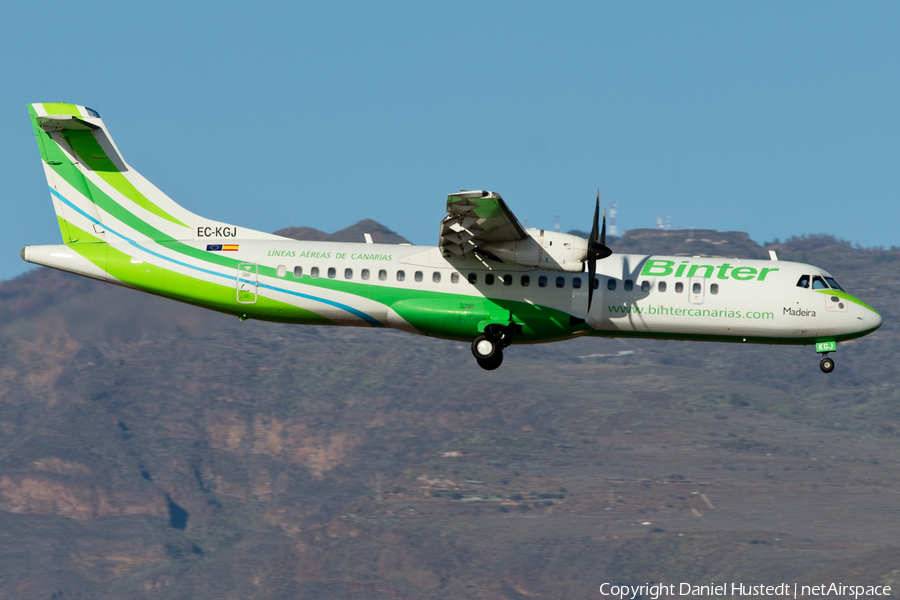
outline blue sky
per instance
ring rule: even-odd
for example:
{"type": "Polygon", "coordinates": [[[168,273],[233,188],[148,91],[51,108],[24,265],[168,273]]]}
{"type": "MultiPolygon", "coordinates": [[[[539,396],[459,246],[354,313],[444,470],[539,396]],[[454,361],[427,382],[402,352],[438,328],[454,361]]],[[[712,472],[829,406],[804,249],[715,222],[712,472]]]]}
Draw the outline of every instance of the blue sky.
{"type": "Polygon", "coordinates": [[[22,245],[59,243],[59,235],[27,116],[27,103],[64,101],[90,106],[100,112],[127,161],[183,206],[204,216],[270,232],[292,224],[333,231],[371,217],[418,244],[435,244],[447,194],[462,189],[489,189],[501,193],[514,212],[531,226],[551,228],[558,213],[562,229],[589,229],[596,188],[604,203],[617,202],[620,229],[655,227],[657,213],[670,214],[674,226],[746,231],[758,242],[804,234],[827,233],[867,246],[899,245],[900,4],[884,2],[570,2],[560,6],[520,2],[391,3],[87,2],[5,6],[0,28],[3,136],[0,148],[4,179],[4,235],[0,241],[0,280],[12,277],[29,268],[17,256],[22,245]]]}

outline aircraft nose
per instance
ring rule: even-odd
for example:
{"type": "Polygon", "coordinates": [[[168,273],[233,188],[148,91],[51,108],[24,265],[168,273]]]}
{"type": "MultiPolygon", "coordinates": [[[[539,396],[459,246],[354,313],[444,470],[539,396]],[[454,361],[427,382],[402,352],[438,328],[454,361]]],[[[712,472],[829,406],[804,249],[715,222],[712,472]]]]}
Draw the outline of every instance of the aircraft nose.
{"type": "Polygon", "coordinates": [[[871,312],[871,316],[867,318],[867,322],[875,329],[879,328],[882,324],[883,320],[880,314],[872,310],[871,312]]]}

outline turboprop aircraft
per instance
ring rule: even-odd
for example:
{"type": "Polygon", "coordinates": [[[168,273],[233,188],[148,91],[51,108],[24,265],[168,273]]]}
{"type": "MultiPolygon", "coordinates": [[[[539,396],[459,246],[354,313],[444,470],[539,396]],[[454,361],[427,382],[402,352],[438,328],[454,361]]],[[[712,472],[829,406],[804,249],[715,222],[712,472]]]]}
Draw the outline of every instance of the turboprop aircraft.
{"type": "Polygon", "coordinates": [[[841,288],[829,273],[813,265],[774,260],[615,254],[606,246],[605,221],[599,226],[599,192],[590,238],[522,227],[499,194],[477,190],[449,194],[436,247],[299,241],[201,217],[182,208],[126,163],[97,112],[85,106],[39,102],[28,107],[64,245],[25,246],[20,254],[24,260],[249,319],[302,324],[386,327],[434,337],[469,341],[478,364],[486,370],[498,368],[509,345],[539,343],[591,336],[776,344],[815,345],[823,372],[833,371],[836,343],[870,334],[883,323],[879,313],[841,288]]]}

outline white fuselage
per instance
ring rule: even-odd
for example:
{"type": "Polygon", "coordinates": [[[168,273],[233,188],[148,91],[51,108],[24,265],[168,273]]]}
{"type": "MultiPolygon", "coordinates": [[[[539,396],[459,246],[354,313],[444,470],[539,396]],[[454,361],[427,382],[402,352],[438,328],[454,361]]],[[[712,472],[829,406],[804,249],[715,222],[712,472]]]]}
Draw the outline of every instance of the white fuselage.
{"type": "MultiPolygon", "coordinates": [[[[417,297],[477,298],[499,305],[545,307],[582,319],[589,327],[570,335],[630,336],[681,339],[719,339],[723,341],[761,341],[771,343],[811,343],[820,338],[848,339],[875,329],[882,323],[879,314],[842,291],[797,287],[801,275],[831,277],[827,272],[811,265],[790,262],[677,256],[613,255],[599,262],[591,308],[588,313],[588,274],[568,273],[501,263],[476,256],[446,258],[437,247],[274,240],[227,240],[196,241],[198,250],[213,244],[237,244],[239,249],[228,255],[247,264],[258,265],[254,294],[313,312],[333,323],[343,325],[380,325],[442,337],[440,327],[420,332],[394,303],[399,299],[417,297]]],[[[215,283],[227,282],[237,289],[241,280],[234,270],[206,265],[200,268],[164,251],[143,252],[140,246],[121,244],[121,249],[140,261],[215,283]]],[[[64,246],[29,246],[26,260],[78,272],[71,264],[61,265],[59,256],[68,253],[75,262],[79,257],[64,246]]],[[[88,262],[80,273],[95,277],[104,273],[88,262]]],[[[251,319],[253,301],[245,307],[251,319]]]]}

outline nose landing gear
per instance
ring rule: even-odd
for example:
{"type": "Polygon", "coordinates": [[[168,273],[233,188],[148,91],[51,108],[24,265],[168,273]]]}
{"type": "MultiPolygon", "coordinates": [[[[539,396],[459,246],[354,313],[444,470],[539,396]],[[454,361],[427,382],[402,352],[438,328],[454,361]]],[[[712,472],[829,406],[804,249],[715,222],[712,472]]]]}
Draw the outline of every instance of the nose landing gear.
{"type": "Polygon", "coordinates": [[[498,368],[501,364],[503,360],[503,349],[510,344],[510,336],[508,328],[492,326],[488,328],[480,335],[473,340],[472,347],[472,351],[480,367],[486,370],[493,370],[498,368]]]}
{"type": "Polygon", "coordinates": [[[834,360],[828,357],[829,352],[836,351],[836,341],[832,340],[817,342],[816,345],[816,351],[822,355],[822,358],[820,362],[820,369],[825,373],[830,373],[834,370],[835,366],[834,360]]]}

